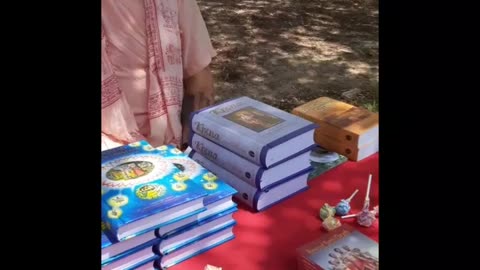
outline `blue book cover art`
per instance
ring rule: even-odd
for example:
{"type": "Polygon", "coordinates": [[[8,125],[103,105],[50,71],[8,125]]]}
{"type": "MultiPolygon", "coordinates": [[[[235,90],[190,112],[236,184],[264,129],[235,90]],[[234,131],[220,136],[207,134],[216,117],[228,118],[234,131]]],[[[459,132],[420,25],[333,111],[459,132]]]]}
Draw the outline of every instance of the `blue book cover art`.
{"type": "MultiPolygon", "coordinates": [[[[149,144],[145,140],[108,150],[102,152],[102,221],[106,223],[107,230],[118,236],[118,229],[123,226],[188,202],[194,201],[207,195],[204,189],[192,182],[184,182],[175,180],[183,173],[160,154],[149,144]]],[[[170,219],[170,223],[176,221],[170,219]]],[[[156,224],[160,227],[164,224],[156,224]]]]}
{"type": "MultiPolygon", "coordinates": [[[[259,165],[266,167],[270,166],[267,160],[267,154],[270,149],[301,135],[318,127],[316,124],[294,115],[248,97],[239,97],[207,108],[196,112],[192,113],[191,118],[192,131],[228,149],[237,154],[246,158],[259,165]]],[[[303,137],[299,142],[293,142],[293,147],[300,147],[300,144],[304,141],[303,137]]],[[[310,142],[299,151],[313,143],[313,132],[309,138],[310,142]]]]}
{"type": "Polygon", "coordinates": [[[177,168],[183,172],[181,179],[179,178],[176,180],[188,182],[190,180],[202,187],[208,195],[204,199],[204,205],[207,206],[226,197],[233,196],[237,191],[229,185],[210,172],[173,145],[165,145],[157,148],[161,155],[174,164],[177,168]]]}

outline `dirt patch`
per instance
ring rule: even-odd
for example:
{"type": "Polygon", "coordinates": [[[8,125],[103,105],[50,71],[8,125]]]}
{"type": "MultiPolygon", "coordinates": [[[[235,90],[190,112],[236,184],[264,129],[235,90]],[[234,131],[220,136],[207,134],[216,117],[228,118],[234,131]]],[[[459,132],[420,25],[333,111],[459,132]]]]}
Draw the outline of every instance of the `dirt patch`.
{"type": "Polygon", "coordinates": [[[246,95],[287,111],[317,97],[326,96],[346,101],[373,110],[377,110],[378,82],[378,1],[340,0],[318,0],[300,1],[276,0],[264,1],[242,0],[197,0],[202,12],[218,55],[212,64],[218,101],[238,96],[246,95]],[[353,89],[360,89],[354,91],[356,95],[341,95],[353,89]]]}

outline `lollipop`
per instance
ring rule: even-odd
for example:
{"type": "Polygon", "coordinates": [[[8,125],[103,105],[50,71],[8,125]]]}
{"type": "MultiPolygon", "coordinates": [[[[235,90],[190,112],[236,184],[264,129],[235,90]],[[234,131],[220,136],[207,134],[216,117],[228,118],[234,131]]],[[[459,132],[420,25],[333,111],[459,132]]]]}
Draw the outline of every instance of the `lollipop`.
{"type": "Polygon", "coordinates": [[[371,184],[372,176],[372,174],[369,174],[368,184],[367,187],[366,196],[364,202],[363,209],[369,209],[370,205],[370,200],[369,196],[371,184]]]}
{"type": "Polygon", "coordinates": [[[320,210],[320,218],[323,220],[330,216],[334,216],[336,211],[335,212],[335,208],[326,203],[325,203],[320,210]]]}
{"type": "Polygon", "coordinates": [[[322,226],[328,231],[334,230],[335,229],[341,226],[341,225],[340,221],[332,216],[329,216],[323,221],[322,226]]]}
{"type": "Polygon", "coordinates": [[[373,211],[365,210],[364,208],[357,216],[357,223],[362,226],[367,227],[373,226],[372,225],[376,219],[375,215],[373,211]]]}
{"type": "MultiPolygon", "coordinates": [[[[357,223],[362,226],[366,227],[370,227],[376,219],[376,211],[369,211],[370,201],[369,195],[371,184],[372,176],[370,173],[368,182],[366,195],[363,208],[361,212],[357,215],[357,223]]],[[[377,209],[378,211],[378,206],[377,209]]]]}
{"type": "MultiPolygon", "coordinates": [[[[358,217],[362,212],[354,214],[353,214],[342,216],[341,219],[346,219],[356,217],[358,217]]],[[[372,215],[376,217],[376,215],[377,217],[379,212],[378,207],[379,206],[375,206],[373,210],[369,211],[372,215]]]]}
{"type": "Polygon", "coordinates": [[[351,199],[355,196],[358,191],[358,189],[356,189],[350,197],[346,199],[342,199],[336,206],[335,208],[336,212],[337,215],[342,216],[346,215],[350,210],[351,209],[350,204],[351,199]]]}
{"type": "Polygon", "coordinates": [[[355,213],[357,214],[353,214],[342,216],[341,219],[346,219],[350,218],[357,217],[359,213],[355,213]]]}

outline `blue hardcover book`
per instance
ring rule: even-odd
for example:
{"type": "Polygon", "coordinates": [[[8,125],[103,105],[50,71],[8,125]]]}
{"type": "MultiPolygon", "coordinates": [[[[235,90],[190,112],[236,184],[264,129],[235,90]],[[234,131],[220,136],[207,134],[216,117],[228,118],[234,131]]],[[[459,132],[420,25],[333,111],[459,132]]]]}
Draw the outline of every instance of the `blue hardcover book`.
{"type": "Polygon", "coordinates": [[[268,168],[283,161],[314,144],[314,129],[319,127],[313,123],[294,115],[247,97],[239,97],[192,113],[191,118],[192,131],[263,167],[268,168]]]}
{"type": "Polygon", "coordinates": [[[110,246],[111,246],[112,243],[110,241],[103,231],[102,230],[101,237],[101,246],[102,250],[110,246]]]}
{"type": "Polygon", "coordinates": [[[112,244],[108,238],[102,230],[101,237],[101,258],[102,264],[103,264],[105,260],[109,258],[109,253],[107,249],[108,249],[108,247],[112,245],[112,244]]]}
{"type": "Polygon", "coordinates": [[[182,178],[178,178],[179,181],[192,181],[202,187],[208,195],[204,199],[204,205],[208,209],[198,214],[198,218],[201,220],[211,215],[214,215],[226,209],[236,206],[236,204],[232,201],[232,197],[237,191],[229,185],[214,175],[174,146],[172,145],[165,145],[157,148],[158,151],[168,160],[183,172],[182,178]]]}
{"type": "Polygon", "coordinates": [[[214,234],[204,238],[192,244],[168,254],[160,257],[160,259],[156,260],[154,264],[156,269],[165,269],[171,267],[180,263],[188,259],[208,251],[235,238],[233,232],[233,226],[225,229],[214,234]]]}
{"type": "Polygon", "coordinates": [[[192,158],[200,164],[223,179],[238,191],[234,197],[238,200],[245,204],[255,211],[262,211],[300,192],[305,191],[308,187],[307,182],[308,176],[312,169],[311,167],[288,178],[281,182],[279,182],[265,190],[261,190],[248,184],[226,170],[201,155],[197,152],[193,152],[192,158]]]}
{"type": "Polygon", "coordinates": [[[154,266],[155,261],[159,259],[161,257],[157,255],[158,256],[153,257],[153,259],[148,261],[143,264],[140,264],[133,269],[137,270],[156,270],[155,265],[154,266]]]}
{"type": "Polygon", "coordinates": [[[259,189],[264,189],[296,174],[307,169],[311,166],[310,159],[310,152],[316,146],[313,145],[306,149],[297,153],[281,163],[266,169],[234,153],[223,147],[196,134],[193,134],[190,147],[191,146],[192,150],[189,155],[190,157],[196,152],[200,153],[204,157],[210,160],[221,167],[224,168],[242,180],[259,189]]]}
{"type": "Polygon", "coordinates": [[[125,240],[120,242],[115,240],[111,241],[109,236],[102,232],[102,251],[101,264],[105,265],[121,259],[130,255],[148,246],[152,246],[159,242],[154,230],[125,240]]]}
{"type": "MultiPolygon", "coordinates": [[[[146,239],[138,240],[136,245],[132,245],[131,241],[127,248],[126,245],[122,242],[113,243],[109,248],[110,248],[111,253],[108,254],[108,258],[102,261],[102,267],[105,267],[109,265],[118,265],[117,261],[124,262],[129,260],[135,257],[140,253],[144,251],[148,248],[150,248],[158,244],[161,240],[153,235],[155,237],[143,242],[146,239]]],[[[134,237],[127,240],[126,241],[137,238],[138,237],[134,237]]],[[[146,236],[143,233],[139,238],[146,236]]]]}
{"type": "Polygon", "coordinates": [[[146,266],[153,265],[154,261],[160,258],[158,255],[153,252],[153,246],[148,246],[140,250],[135,253],[133,253],[128,256],[118,260],[111,262],[110,264],[102,265],[101,270],[132,270],[141,268],[146,266]]]}
{"type": "Polygon", "coordinates": [[[102,152],[102,220],[106,225],[106,230],[117,239],[121,241],[133,236],[138,235],[175,222],[191,215],[195,215],[204,210],[203,199],[207,194],[203,188],[192,182],[186,182],[174,180],[183,173],[162,156],[148,142],[143,141],[107,150],[102,152]]]}
{"type": "Polygon", "coordinates": [[[233,218],[233,213],[237,211],[236,207],[232,208],[195,224],[191,226],[178,231],[173,235],[168,236],[160,241],[157,245],[154,250],[157,254],[166,255],[184,247],[210,235],[214,234],[228,227],[230,227],[236,224],[236,222],[233,218]]]}

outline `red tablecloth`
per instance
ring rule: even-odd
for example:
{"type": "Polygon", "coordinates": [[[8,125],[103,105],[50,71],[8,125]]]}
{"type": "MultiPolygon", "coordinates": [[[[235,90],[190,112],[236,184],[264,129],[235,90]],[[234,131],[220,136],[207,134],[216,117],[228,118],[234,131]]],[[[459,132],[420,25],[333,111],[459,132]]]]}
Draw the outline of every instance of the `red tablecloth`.
{"type": "MultiPolygon", "coordinates": [[[[173,270],[203,270],[206,264],[222,267],[223,270],[296,270],[296,261],[295,252],[296,248],[326,233],[321,226],[321,221],[319,217],[319,210],[324,203],[335,205],[341,199],[349,197],[355,189],[360,189],[351,203],[352,209],[351,213],[355,213],[361,210],[365,196],[369,173],[373,174],[370,196],[371,207],[378,205],[378,153],[360,162],[347,162],[316,178],[309,181],[310,189],[291,198],[261,213],[251,213],[242,206],[234,216],[237,222],[234,231],[236,238],[203,254],[199,255],[171,268],[173,270]]],[[[364,228],[357,225],[354,219],[340,221],[353,225],[362,232],[378,242],[378,219],[371,228],[364,228]]]]}

